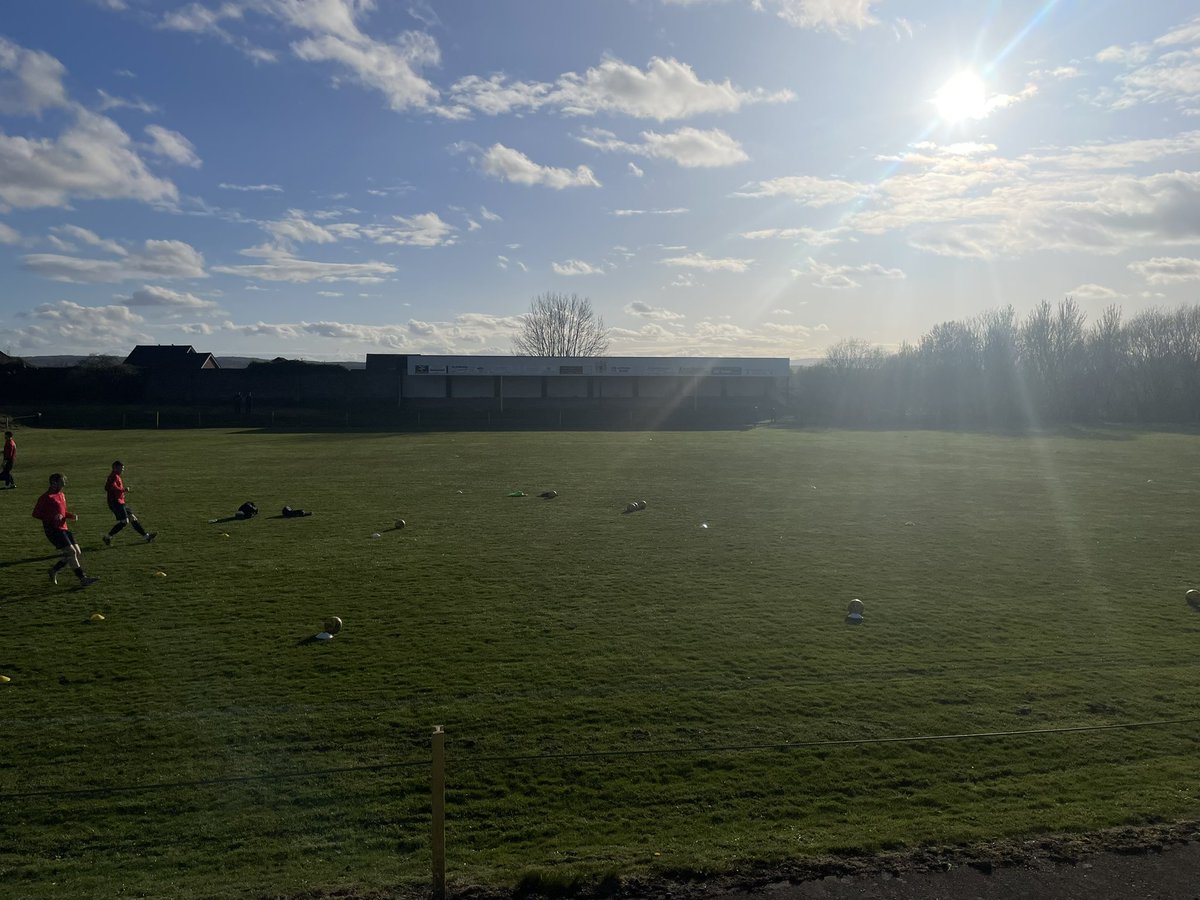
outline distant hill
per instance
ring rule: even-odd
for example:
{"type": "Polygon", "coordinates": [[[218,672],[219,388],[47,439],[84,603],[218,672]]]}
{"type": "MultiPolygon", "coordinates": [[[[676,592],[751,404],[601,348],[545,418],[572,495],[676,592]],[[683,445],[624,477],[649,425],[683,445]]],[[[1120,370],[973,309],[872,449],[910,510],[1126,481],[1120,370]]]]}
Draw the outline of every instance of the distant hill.
{"type": "Polygon", "coordinates": [[[74,366],[87,359],[89,356],[75,355],[63,355],[59,356],[28,356],[22,357],[28,364],[37,367],[53,368],[74,366]]]}
{"type": "MultiPolygon", "coordinates": [[[[51,368],[76,366],[90,358],[85,355],[54,355],[52,356],[31,356],[21,357],[31,366],[51,368]]],[[[219,356],[215,358],[222,369],[243,369],[253,362],[271,362],[265,358],[233,356],[219,356]]],[[[349,369],[365,369],[365,361],[330,361],[349,369]]],[[[113,355],[115,359],[122,360],[126,357],[113,355]]],[[[311,362],[323,362],[316,360],[307,360],[311,362]]]]}

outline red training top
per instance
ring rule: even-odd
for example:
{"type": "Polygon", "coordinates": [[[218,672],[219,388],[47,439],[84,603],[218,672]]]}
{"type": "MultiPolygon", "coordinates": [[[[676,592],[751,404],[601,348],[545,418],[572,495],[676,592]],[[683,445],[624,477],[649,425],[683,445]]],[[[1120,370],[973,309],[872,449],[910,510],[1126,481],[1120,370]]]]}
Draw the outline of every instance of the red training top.
{"type": "Polygon", "coordinates": [[[121,476],[113,470],[108,477],[105,487],[109,504],[125,505],[125,490],[121,476]]]}
{"type": "Polygon", "coordinates": [[[16,456],[16,445],[14,439],[10,438],[5,441],[3,448],[3,459],[10,462],[15,462],[16,456]]]}
{"type": "Polygon", "coordinates": [[[39,497],[33,511],[32,516],[42,521],[44,527],[47,531],[60,530],[67,530],[67,503],[63,491],[54,492],[48,491],[39,497]]]}

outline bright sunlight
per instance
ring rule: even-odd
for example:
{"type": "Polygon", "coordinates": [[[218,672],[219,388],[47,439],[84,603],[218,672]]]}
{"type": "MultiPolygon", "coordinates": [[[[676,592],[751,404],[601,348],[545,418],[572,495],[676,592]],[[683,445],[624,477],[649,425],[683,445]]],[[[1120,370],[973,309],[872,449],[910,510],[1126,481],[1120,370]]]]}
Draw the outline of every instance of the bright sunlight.
{"type": "Polygon", "coordinates": [[[939,116],[942,120],[953,124],[969,119],[981,119],[987,115],[988,109],[985,84],[982,78],[972,70],[966,69],[957,73],[944,84],[933,99],[939,116]]]}

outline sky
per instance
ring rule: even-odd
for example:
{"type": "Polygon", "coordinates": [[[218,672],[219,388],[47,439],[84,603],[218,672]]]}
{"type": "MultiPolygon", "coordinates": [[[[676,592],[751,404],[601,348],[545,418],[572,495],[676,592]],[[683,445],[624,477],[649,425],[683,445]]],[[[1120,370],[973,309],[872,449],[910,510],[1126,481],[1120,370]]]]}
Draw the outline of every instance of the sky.
{"type": "Polygon", "coordinates": [[[354,361],[369,353],[506,354],[533,297],[548,291],[586,296],[610,330],[610,355],[819,357],[838,340],[862,339],[891,350],[940,323],[1010,304],[1022,315],[1038,303],[1073,297],[1092,319],[1113,303],[1129,315],[1200,300],[1200,16],[1193,0],[541,0],[214,0],[188,4],[141,0],[7,0],[0,11],[0,349],[12,355],[125,354],[137,343],[178,343],[216,354],[354,361]]]}

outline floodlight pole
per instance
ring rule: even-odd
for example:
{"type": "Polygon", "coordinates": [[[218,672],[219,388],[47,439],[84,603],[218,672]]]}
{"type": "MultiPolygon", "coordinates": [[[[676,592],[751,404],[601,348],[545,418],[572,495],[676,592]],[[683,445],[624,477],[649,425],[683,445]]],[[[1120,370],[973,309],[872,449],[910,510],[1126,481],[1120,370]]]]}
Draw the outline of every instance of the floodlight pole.
{"type": "Polygon", "coordinates": [[[445,900],[446,893],[445,876],[445,735],[443,726],[435,725],[432,737],[432,770],[431,785],[432,819],[431,849],[432,861],[432,900],[445,900]]]}

